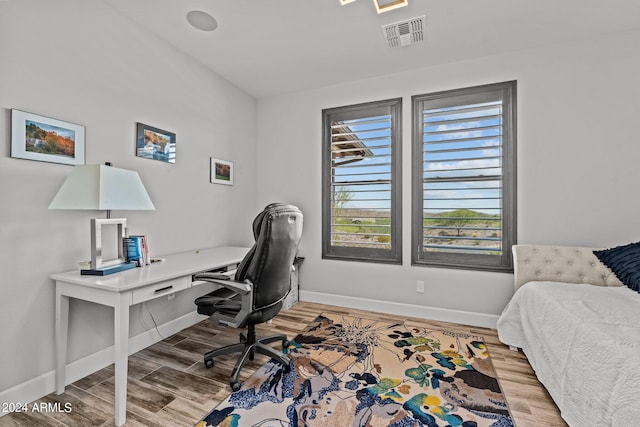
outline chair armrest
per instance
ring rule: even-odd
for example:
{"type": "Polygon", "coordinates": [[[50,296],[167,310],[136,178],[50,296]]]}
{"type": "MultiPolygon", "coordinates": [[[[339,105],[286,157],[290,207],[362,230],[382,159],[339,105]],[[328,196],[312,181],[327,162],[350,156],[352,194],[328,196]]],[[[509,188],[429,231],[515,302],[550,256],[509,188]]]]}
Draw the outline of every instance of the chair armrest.
{"type": "Polygon", "coordinates": [[[230,277],[223,274],[215,273],[200,273],[193,276],[193,280],[200,280],[209,282],[217,284],[226,288],[234,291],[241,295],[246,295],[252,291],[252,287],[251,283],[241,282],[233,280],[232,281],[230,277]]]}
{"type": "Polygon", "coordinates": [[[225,274],[221,273],[204,272],[202,273],[198,273],[193,276],[195,280],[206,280],[210,279],[225,280],[231,280],[231,277],[225,274]]]}

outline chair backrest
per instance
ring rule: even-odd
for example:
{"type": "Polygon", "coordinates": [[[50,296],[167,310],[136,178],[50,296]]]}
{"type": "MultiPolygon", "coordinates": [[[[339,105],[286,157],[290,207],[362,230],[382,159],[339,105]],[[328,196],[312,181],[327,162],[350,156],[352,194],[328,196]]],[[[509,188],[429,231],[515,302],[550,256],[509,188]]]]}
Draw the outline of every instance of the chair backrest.
{"type": "Polygon", "coordinates": [[[300,210],[292,205],[276,203],[267,206],[253,221],[253,231],[256,242],[239,266],[234,279],[240,281],[249,280],[254,287],[253,309],[257,310],[275,305],[285,298],[290,289],[291,270],[301,237],[303,225],[303,216],[300,210]]]}

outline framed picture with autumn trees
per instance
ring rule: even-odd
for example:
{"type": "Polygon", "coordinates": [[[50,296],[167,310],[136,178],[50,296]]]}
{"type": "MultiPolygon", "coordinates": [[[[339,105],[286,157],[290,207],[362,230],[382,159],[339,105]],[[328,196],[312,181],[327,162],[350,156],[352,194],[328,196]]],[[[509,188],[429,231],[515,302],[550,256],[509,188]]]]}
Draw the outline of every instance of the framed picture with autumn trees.
{"type": "Polygon", "coordinates": [[[170,163],[175,164],[176,160],[176,134],[171,132],[147,125],[141,123],[137,123],[136,142],[136,156],[170,163]]]}
{"type": "Polygon", "coordinates": [[[11,138],[11,157],[32,160],[72,165],[83,165],[85,161],[85,127],[80,125],[14,109],[10,112],[12,117],[11,138]]]}

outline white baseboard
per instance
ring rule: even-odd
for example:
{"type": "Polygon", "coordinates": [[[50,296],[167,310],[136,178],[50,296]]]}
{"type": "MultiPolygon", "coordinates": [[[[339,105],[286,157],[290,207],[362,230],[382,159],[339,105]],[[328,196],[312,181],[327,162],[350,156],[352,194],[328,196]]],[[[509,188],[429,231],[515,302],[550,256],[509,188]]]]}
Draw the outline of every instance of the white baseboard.
{"type": "MultiPolygon", "coordinates": [[[[158,331],[154,328],[137,335],[129,339],[129,354],[135,353],[159,341],[199,322],[207,317],[193,312],[189,313],[158,326],[158,331]]],[[[23,403],[29,403],[55,391],[55,371],[53,370],[1,392],[0,393],[0,402],[23,403]]],[[[113,363],[114,357],[114,346],[109,347],[70,363],[66,367],[65,384],[70,384],[113,363]]],[[[0,417],[6,414],[0,411],[0,417]]]]}
{"type": "Polygon", "coordinates": [[[368,299],[364,298],[354,297],[300,290],[299,295],[301,301],[306,301],[318,303],[387,313],[449,322],[495,329],[499,316],[481,313],[470,312],[425,306],[368,299]]]}

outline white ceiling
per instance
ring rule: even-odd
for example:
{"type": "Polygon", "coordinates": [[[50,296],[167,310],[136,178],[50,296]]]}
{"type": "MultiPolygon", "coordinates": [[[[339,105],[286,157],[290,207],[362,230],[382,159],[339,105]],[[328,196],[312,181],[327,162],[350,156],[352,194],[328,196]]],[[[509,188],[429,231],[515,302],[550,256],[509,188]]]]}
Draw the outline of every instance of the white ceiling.
{"type": "Polygon", "coordinates": [[[377,15],[371,0],[360,0],[342,7],[337,0],[103,0],[133,21],[132,25],[142,26],[252,95],[258,98],[398,72],[416,68],[640,28],[640,0],[409,0],[409,6],[377,15]],[[381,26],[421,15],[427,16],[427,42],[399,49],[388,49],[382,35],[381,26]],[[204,10],[218,20],[218,29],[212,32],[203,32],[190,27],[185,18],[190,10],[204,10]]]}

